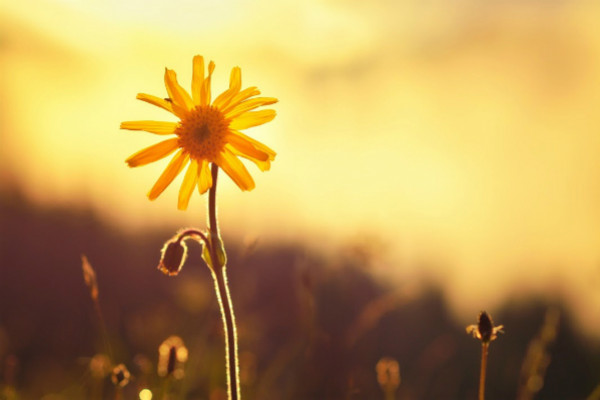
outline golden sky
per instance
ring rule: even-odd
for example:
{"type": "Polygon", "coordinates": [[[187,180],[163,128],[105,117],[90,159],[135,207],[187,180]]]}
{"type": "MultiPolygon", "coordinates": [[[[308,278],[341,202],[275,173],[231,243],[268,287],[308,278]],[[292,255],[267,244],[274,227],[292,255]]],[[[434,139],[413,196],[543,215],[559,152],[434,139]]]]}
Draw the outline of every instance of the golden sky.
{"type": "Polygon", "coordinates": [[[306,1],[116,1],[34,0],[3,4],[0,15],[0,183],[17,182],[30,197],[43,204],[79,205],[87,202],[110,222],[133,230],[174,220],[183,225],[203,225],[205,199],[193,195],[188,212],[176,211],[176,187],[171,187],[153,203],[144,197],[166,164],[160,162],[138,169],[128,169],[123,161],[132,153],[158,140],[151,134],[118,130],[120,121],[144,119],[174,120],[168,113],[134,99],[138,91],[164,97],[163,68],[175,69],[183,86],[189,88],[192,56],[199,53],[215,61],[214,93],[225,89],[232,66],[241,66],[244,86],[258,85],[264,95],[280,98],[275,121],[246,132],[279,152],[270,172],[262,173],[250,166],[258,188],[247,194],[222,178],[219,203],[224,234],[259,236],[264,240],[302,240],[317,248],[338,251],[349,242],[375,241],[384,254],[386,274],[407,278],[425,263],[434,279],[446,284],[451,304],[470,318],[482,308],[494,307],[507,295],[562,292],[580,312],[596,310],[587,327],[600,327],[600,63],[600,34],[596,28],[600,6],[589,2],[373,1],[310,0],[306,1]]]}

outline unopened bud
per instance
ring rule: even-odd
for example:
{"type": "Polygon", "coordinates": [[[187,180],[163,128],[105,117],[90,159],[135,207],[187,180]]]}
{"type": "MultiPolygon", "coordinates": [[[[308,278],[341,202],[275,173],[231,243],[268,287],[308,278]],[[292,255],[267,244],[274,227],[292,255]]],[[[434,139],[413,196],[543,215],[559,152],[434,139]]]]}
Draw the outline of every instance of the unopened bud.
{"type": "Polygon", "coordinates": [[[162,254],[158,269],[162,272],[167,275],[173,276],[178,274],[184,263],[187,256],[187,248],[185,244],[182,240],[173,239],[166,242],[162,250],[162,254]]]}
{"type": "Polygon", "coordinates": [[[214,270],[216,266],[219,268],[225,266],[227,261],[227,258],[222,239],[218,236],[214,236],[209,234],[208,239],[210,243],[210,246],[204,246],[203,250],[202,257],[209,267],[214,270]],[[214,263],[211,256],[211,252],[209,247],[214,247],[216,254],[216,263],[214,263]]]}
{"type": "Polygon", "coordinates": [[[487,312],[483,311],[479,314],[477,325],[469,325],[466,329],[467,333],[472,334],[474,338],[479,339],[482,343],[486,344],[496,339],[498,333],[502,333],[503,325],[495,326],[493,321],[490,315],[487,312]]]}
{"type": "Polygon", "coordinates": [[[489,315],[484,311],[482,311],[479,316],[478,321],[478,330],[481,337],[481,342],[489,342],[491,339],[493,331],[493,323],[489,315]]]}

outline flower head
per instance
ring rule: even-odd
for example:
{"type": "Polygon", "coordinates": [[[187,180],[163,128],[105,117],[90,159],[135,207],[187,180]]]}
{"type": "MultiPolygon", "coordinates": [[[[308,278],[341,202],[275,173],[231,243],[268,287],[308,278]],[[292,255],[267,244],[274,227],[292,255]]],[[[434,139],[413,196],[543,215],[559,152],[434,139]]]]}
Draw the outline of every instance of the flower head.
{"type": "Polygon", "coordinates": [[[160,135],[174,135],[174,136],[142,150],[129,157],[126,161],[130,167],[141,166],[164,158],[175,152],[168,165],[148,194],[150,200],[156,199],[184,168],[188,167],[179,192],[178,208],[185,210],[195,186],[202,195],[212,186],[212,178],[209,165],[213,163],[225,171],[241,190],[252,190],[255,186],[253,179],[238,157],[246,158],[256,164],[261,171],[268,170],[276,154],[272,149],[242,133],[241,130],[263,124],[272,120],[276,114],[273,109],[254,110],[259,107],[276,103],[277,99],[270,97],[256,97],[261,93],[255,86],[241,90],[241,71],[239,67],[234,67],[231,72],[229,88],[211,101],[211,79],[215,64],[211,61],[208,66],[208,73],[205,77],[204,58],[198,55],[193,58],[193,69],[191,95],[179,85],[174,71],[166,69],[164,79],[168,95],[165,99],[142,93],[138,94],[137,98],[167,110],[179,118],[179,122],[151,121],[130,121],[121,123],[121,129],[141,130],[160,135]]]}
{"type": "Polygon", "coordinates": [[[181,238],[174,238],[165,243],[161,252],[161,259],[159,263],[158,269],[165,274],[172,276],[177,275],[181,269],[187,257],[187,247],[181,238]]]}
{"type": "Polygon", "coordinates": [[[489,343],[497,338],[497,334],[503,332],[503,325],[495,326],[491,317],[487,312],[483,311],[479,314],[478,325],[471,325],[467,326],[466,331],[474,336],[473,337],[479,340],[483,343],[489,343]]]}

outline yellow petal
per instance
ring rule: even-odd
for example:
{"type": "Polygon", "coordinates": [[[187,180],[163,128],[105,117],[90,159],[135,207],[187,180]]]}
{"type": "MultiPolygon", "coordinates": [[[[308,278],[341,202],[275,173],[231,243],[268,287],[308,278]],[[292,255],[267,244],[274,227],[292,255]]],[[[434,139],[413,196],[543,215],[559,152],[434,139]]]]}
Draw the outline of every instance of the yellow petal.
{"type": "Polygon", "coordinates": [[[156,199],[174,179],[181,171],[185,166],[189,158],[189,155],[180,150],[172,159],[169,164],[163,172],[147,195],[150,200],[156,199]]]}
{"type": "Polygon", "coordinates": [[[232,69],[230,79],[230,88],[223,92],[213,101],[212,105],[218,108],[223,108],[227,106],[233,98],[235,96],[239,93],[241,86],[241,71],[238,66],[232,69]]]}
{"type": "Polygon", "coordinates": [[[230,100],[229,103],[225,104],[221,107],[220,107],[223,113],[226,113],[230,111],[241,102],[251,97],[255,96],[260,95],[261,92],[255,87],[250,87],[241,91],[230,100]]]}
{"type": "Polygon", "coordinates": [[[181,107],[186,110],[189,110],[193,108],[193,104],[192,100],[186,90],[181,87],[177,81],[176,74],[173,70],[165,69],[165,75],[164,79],[166,88],[170,98],[175,104],[181,107]]]}
{"type": "Polygon", "coordinates": [[[244,129],[256,126],[261,125],[270,121],[276,116],[276,112],[271,109],[266,109],[268,110],[254,111],[247,112],[236,118],[232,120],[230,124],[230,128],[238,130],[240,129],[244,129]]]}
{"type": "Polygon", "coordinates": [[[173,113],[173,110],[172,103],[164,99],[154,96],[148,94],[140,93],[135,97],[138,99],[144,101],[162,108],[172,113],[173,113]]]}
{"type": "Polygon", "coordinates": [[[134,154],[126,159],[126,163],[131,167],[141,166],[161,159],[171,154],[174,150],[178,148],[178,138],[173,138],[158,143],[142,150],[134,154]]]}
{"type": "Polygon", "coordinates": [[[178,124],[173,122],[157,121],[147,121],[126,121],[121,123],[120,127],[121,129],[136,130],[141,130],[156,134],[161,135],[173,134],[178,124]]]}
{"type": "Polygon", "coordinates": [[[223,169],[242,191],[248,191],[254,189],[255,184],[251,176],[241,161],[229,150],[226,148],[221,152],[218,162],[217,160],[217,165],[223,169]]]}
{"type": "Polygon", "coordinates": [[[175,105],[172,101],[170,101],[154,96],[142,93],[140,93],[135,97],[138,99],[144,101],[162,108],[172,113],[181,118],[185,115],[185,110],[179,106],[175,105]]]}
{"type": "Polygon", "coordinates": [[[246,135],[239,131],[235,130],[230,130],[230,134],[234,134],[244,139],[252,144],[255,148],[264,152],[268,154],[269,156],[269,160],[274,160],[277,153],[269,147],[261,142],[254,139],[246,135]]]}
{"type": "Polygon", "coordinates": [[[186,210],[193,190],[196,185],[198,178],[198,164],[195,160],[191,160],[182,183],[179,193],[178,202],[178,210],[186,210]]]}
{"type": "Polygon", "coordinates": [[[196,55],[193,59],[193,64],[192,87],[192,93],[193,103],[196,105],[200,105],[201,91],[202,85],[204,81],[204,60],[202,56],[196,55]]]}
{"type": "Polygon", "coordinates": [[[211,100],[211,79],[215,66],[214,62],[210,60],[208,67],[208,76],[204,80],[201,90],[201,105],[209,105],[211,100]]]}
{"type": "Polygon", "coordinates": [[[262,171],[266,171],[270,170],[271,164],[271,160],[262,160],[252,157],[230,145],[227,145],[226,148],[230,150],[233,154],[239,157],[242,157],[252,162],[262,171]]]}
{"type": "Polygon", "coordinates": [[[229,144],[238,150],[246,154],[251,157],[253,157],[262,161],[266,161],[269,160],[269,154],[257,149],[248,141],[241,137],[234,134],[231,134],[227,136],[228,145],[229,144]]]}
{"type": "Polygon", "coordinates": [[[274,158],[274,152],[268,153],[258,149],[254,146],[252,142],[234,134],[232,134],[227,137],[228,143],[227,148],[231,150],[235,155],[243,157],[255,163],[261,171],[266,171],[270,169],[271,163],[270,163],[274,158]]]}
{"type": "Polygon", "coordinates": [[[237,66],[232,69],[230,76],[230,83],[229,88],[237,94],[240,91],[241,87],[241,69],[237,66]]]}
{"type": "MultiPolygon", "coordinates": [[[[233,130],[231,133],[239,137],[252,145],[256,149],[261,151],[267,154],[268,156],[267,160],[263,161],[262,159],[253,157],[247,153],[243,151],[237,149],[232,145],[230,145],[232,152],[236,155],[247,159],[251,161],[258,166],[261,171],[266,171],[270,169],[271,163],[275,158],[276,152],[267,146],[260,142],[238,131],[233,130]]],[[[234,142],[231,139],[230,142],[234,142]]]]}
{"type": "Polygon", "coordinates": [[[212,105],[220,109],[224,108],[225,105],[228,104],[235,94],[231,89],[227,89],[216,97],[214,101],[213,100],[212,105]]]}
{"type": "Polygon", "coordinates": [[[239,103],[228,112],[225,114],[226,118],[233,119],[239,116],[245,112],[250,111],[258,107],[266,105],[270,105],[278,102],[278,99],[270,97],[257,97],[239,103]]]}
{"type": "Polygon", "coordinates": [[[198,190],[201,195],[205,193],[212,187],[212,177],[209,162],[206,160],[202,160],[202,163],[198,170],[198,190]]]}

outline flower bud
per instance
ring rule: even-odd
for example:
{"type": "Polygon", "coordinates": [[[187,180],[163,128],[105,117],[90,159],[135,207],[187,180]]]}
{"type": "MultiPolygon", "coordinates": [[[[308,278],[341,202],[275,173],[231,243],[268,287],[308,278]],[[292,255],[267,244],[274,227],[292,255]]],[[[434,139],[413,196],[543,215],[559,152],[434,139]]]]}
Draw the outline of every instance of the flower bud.
{"type": "Polygon", "coordinates": [[[202,257],[207,264],[211,269],[215,270],[215,267],[223,267],[227,263],[227,258],[222,239],[218,236],[214,236],[209,234],[208,237],[210,245],[204,246],[203,250],[202,257]],[[212,245],[215,250],[217,258],[216,266],[212,259],[210,248],[212,245]]]}
{"type": "Polygon", "coordinates": [[[478,330],[481,337],[481,341],[485,342],[489,342],[491,339],[493,331],[493,323],[489,315],[484,311],[482,311],[479,316],[478,321],[478,330]]]}
{"type": "Polygon", "coordinates": [[[503,333],[503,325],[495,326],[493,321],[490,315],[486,312],[482,311],[479,316],[477,325],[471,325],[467,326],[466,331],[474,336],[473,337],[479,340],[483,343],[486,344],[496,339],[498,333],[503,333]]]}
{"type": "Polygon", "coordinates": [[[173,239],[166,242],[161,252],[162,254],[158,269],[165,274],[171,276],[177,275],[182,267],[187,256],[187,248],[185,244],[182,240],[173,239]]]}

